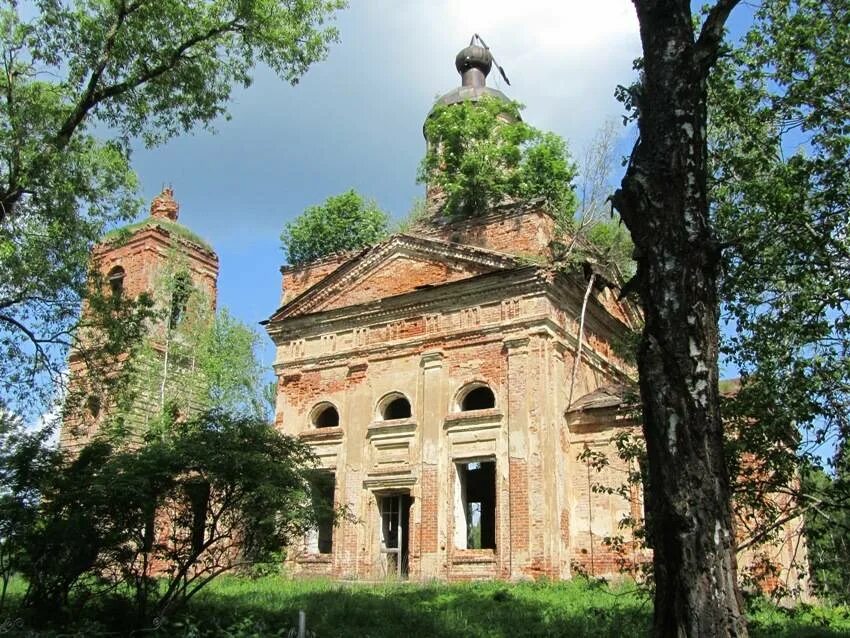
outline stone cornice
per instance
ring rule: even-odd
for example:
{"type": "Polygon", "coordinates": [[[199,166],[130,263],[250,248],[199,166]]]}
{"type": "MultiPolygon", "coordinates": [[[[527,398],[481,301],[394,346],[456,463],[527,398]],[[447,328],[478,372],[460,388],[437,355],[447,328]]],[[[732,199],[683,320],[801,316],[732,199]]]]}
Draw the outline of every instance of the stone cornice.
{"type": "Polygon", "coordinates": [[[374,439],[392,438],[392,439],[412,437],[415,433],[417,425],[416,421],[410,417],[406,419],[397,419],[372,422],[367,429],[367,438],[374,439]]]}
{"type": "Polygon", "coordinates": [[[204,263],[218,271],[219,259],[216,253],[198,244],[171,233],[166,229],[156,225],[152,225],[140,228],[123,240],[115,240],[97,244],[93,251],[93,259],[97,260],[106,256],[118,249],[127,248],[150,248],[151,240],[162,248],[171,248],[176,244],[192,251],[194,259],[204,263]]]}

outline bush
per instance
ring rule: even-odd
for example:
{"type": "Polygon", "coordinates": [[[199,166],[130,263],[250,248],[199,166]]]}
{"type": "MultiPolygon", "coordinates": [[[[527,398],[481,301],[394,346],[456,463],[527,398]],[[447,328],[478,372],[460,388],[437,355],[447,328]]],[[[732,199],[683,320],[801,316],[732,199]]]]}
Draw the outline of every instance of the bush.
{"type": "Polygon", "coordinates": [[[388,235],[389,215],[379,208],[374,201],[367,200],[352,189],[342,194],[329,197],[323,204],[307,208],[299,217],[285,225],[281,235],[282,248],[289,265],[300,265],[334,253],[359,249],[378,242],[388,235]]]}

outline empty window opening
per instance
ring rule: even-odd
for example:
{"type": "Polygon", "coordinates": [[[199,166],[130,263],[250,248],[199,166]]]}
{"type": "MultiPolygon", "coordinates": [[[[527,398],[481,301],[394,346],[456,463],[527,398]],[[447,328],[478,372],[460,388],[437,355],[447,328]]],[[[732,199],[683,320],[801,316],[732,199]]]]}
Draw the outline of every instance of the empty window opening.
{"type": "Polygon", "coordinates": [[[495,523],[496,519],[496,478],[494,461],[478,461],[456,464],[455,507],[455,546],[459,549],[496,549],[495,523]]]}
{"type": "Polygon", "coordinates": [[[331,405],[327,405],[320,409],[315,415],[313,423],[316,428],[336,427],[339,426],[339,414],[336,408],[331,405]]]}
{"type": "Polygon", "coordinates": [[[462,399],[460,409],[463,411],[490,409],[495,407],[495,397],[491,389],[486,386],[480,386],[469,391],[462,399]]]}
{"type": "Polygon", "coordinates": [[[169,329],[175,329],[183,319],[185,315],[191,290],[191,282],[188,275],[185,272],[176,274],[173,284],[169,322],[169,329]]]}
{"type": "Polygon", "coordinates": [[[333,553],[333,532],[335,515],[334,505],[335,475],[331,472],[317,472],[310,478],[310,490],[311,502],[316,520],[316,527],[307,534],[307,550],[312,553],[327,554],[333,553]]]}
{"type": "Polygon", "coordinates": [[[109,271],[108,278],[108,282],[112,296],[117,300],[123,296],[125,271],[121,266],[116,266],[109,271]]]}
{"type": "Polygon", "coordinates": [[[199,554],[203,550],[205,541],[206,524],[210,495],[210,484],[204,481],[189,482],[186,486],[186,491],[190,502],[191,512],[191,550],[193,554],[199,554]]]}
{"type": "Polygon", "coordinates": [[[411,407],[409,401],[404,397],[397,397],[388,403],[383,410],[383,418],[386,420],[411,418],[411,407]]]}
{"type": "Polygon", "coordinates": [[[90,395],[86,400],[86,407],[90,415],[95,419],[97,419],[101,411],[101,400],[99,396],[95,395],[90,395]]]}

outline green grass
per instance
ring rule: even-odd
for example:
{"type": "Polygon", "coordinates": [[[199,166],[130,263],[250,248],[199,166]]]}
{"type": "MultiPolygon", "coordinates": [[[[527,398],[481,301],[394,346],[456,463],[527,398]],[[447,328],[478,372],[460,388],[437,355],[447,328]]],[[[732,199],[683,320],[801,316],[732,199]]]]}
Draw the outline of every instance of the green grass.
{"type": "MultiPolygon", "coordinates": [[[[185,611],[171,619],[152,635],[177,638],[242,638],[283,635],[297,623],[298,610],[306,611],[308,628],[316,638],[436,638],[462,636],[473,638],[542,637],[626,637],[648,635],[651,621],[651,602],[629,586],[614,588],[579,579],[569,582],[541,583],[482,582],[465,584],[423,583],[350,584],[318,580],[291,580],[277,576],[254,579],[227,577],[219,579],[193,599],[185,611]]],[[[850,635],[850,610],[846,607],[820,607],[803,605],[791,610],[779,608],[760,599],[749,604],[750,631],[753,638],[836,638],[850,635]]],[[[78,626],[62,628],[73,635],[97,635],[102,631],[118,630],[120,636],[125,608],[104,606],[97,615],[74,619],[78,626]],[[103,624],[95,629],[94,620],[103,624]]],[[[14,616],[0,614],[0,623],[14,616]]],[[[23,591],[15,585],[13,599],[23,591]]],[[[42,633],[31,636],[52,636],[58,634],[42,633]]]]}
{"type": "Polygon", "coordinates": [[[210,620],[223,629],[248,616],[268,631],[292,627],[296,622],[299,608],[306,611],[309,629],[319,638],[343,637],[382,638],[448,637],[583,636],[620,637],[627,626],[635,636],[646,632],[650,617],[649,602],[627,591],[596,587],[583,582],[510,584],[498,582],[488,582],[452,585],[402,583],[374,585],[350,585],[321,581],[287,582],[276,577],[252,581],[225,579],[195,600],[188,612],[193,618],[210,620]]]}
{"type": "Polygon", "coordinates": [[[151,227],[159,227],[165,230],[170,234],[176,237],[197,245],[209,251],[214,252],[212,246],[198,235],[179,223],[169,220],[150,217],[139,222],[124,226],[111,230],[104,234],[101,241],[105,243],[119,243],[125,241],[134,233],[140,230],[151,227]]]}

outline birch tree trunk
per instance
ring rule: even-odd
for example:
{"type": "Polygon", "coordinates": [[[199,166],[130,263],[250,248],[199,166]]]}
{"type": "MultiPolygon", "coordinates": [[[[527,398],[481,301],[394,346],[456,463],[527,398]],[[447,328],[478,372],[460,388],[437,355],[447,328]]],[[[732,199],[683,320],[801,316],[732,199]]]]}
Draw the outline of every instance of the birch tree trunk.
{"type": "Polygon", "coordinates": [[[646,317],[638,358],[644,429],[648,456],[648,481],[645,500],[648,538],[654,553],[655,595],[654,630],[656,636],[747,636],[747,629],[736,579],[735,542],[718,398],[718,311],[717,278],[720,253],[708,216],[706,120],[707,75],[715,62],[725,20],[738,0],[719,0],[709,13],[699,36],[695,36],[689,0],[634,0],[640,25],[644,64],[641,85],[632,93],[640,134],[620,188],[612,200],[633,237],[638,267],[634,283],[646,317]]]}

